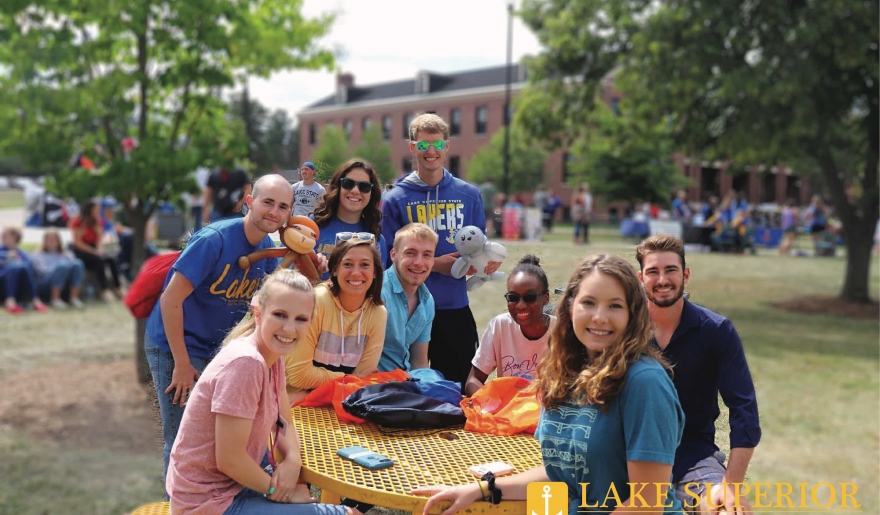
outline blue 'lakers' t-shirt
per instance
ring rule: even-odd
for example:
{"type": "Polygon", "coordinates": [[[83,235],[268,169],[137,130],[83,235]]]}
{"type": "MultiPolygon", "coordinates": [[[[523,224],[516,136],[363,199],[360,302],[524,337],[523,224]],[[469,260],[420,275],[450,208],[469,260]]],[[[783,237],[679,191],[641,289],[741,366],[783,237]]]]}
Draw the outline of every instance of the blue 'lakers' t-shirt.
{"type": "MultiPolygon", "coordinates": [[[[272,258],[257,261],[244,270],[238,265],[238,259],[260,249],[276,247],[268,234],[256,245],[250,244],[244,233],[244,218],[233,218],[212,223],[195,233],[166,276],[163,292],[175,271],[187,278],[194,286],[194,291],[183,301],[184,338],[189,356],[207,359],[211,358],[230,329],[236,325],[247,312],[251,299],[258,289],[265,275],[276,268],[279,260],[272,258]]],[[[162,319],[160,303],[157,301],[147,321],[146,334],[158,347],[170,351],[162,319]]]]}
{"type": "MultiPolygon", "coordinates": [[[[346,232],[369,232],[369,226],[366,222],[362,220],[355,224],[346,223],[334,216],[327,222],[326,226],[320,228],[320,233],[316,245],[315,252],[326,256],[328,260],[335,247],[337,233],[346,232]]],[[[382,262],[380,266],[388,260],[388,251],[385,238],[380,234],[377,241],[377,246],[382,262]]],[[[325,272],[321,280],[325,280],[329,278],[329,272],[325,272]]]]}
{"type": "MultiPolygon", "coordinates": [[[[629,497],[627,461],[645,461],[672,465],[684,426],[684,415],[672,382],[661,365],[651,358],[644,357],[628,367],[626,383],[620,394],[609,400],[607,413],[597,405],[578,406],[573,401],[542,412],[536,435],[539,439],[544,466],[550,481],[567,483],[569,496],[569,513],[573,515],[579,512],[608,513],[618,507],[612,496],[608,496],[610,486],[613,482],[621,501],[625,502],[629,497]],[[590,483],[586,489],[586,506],[582,506],[581,483],[590,483]]],[[[665,509],[665,513],[681,513],[681,503],[676,498],[673,490],[669,488],[665,504],[673,506],[665,509]]],[[[652,491],[657,487],[649,484],[652,491]]]]}

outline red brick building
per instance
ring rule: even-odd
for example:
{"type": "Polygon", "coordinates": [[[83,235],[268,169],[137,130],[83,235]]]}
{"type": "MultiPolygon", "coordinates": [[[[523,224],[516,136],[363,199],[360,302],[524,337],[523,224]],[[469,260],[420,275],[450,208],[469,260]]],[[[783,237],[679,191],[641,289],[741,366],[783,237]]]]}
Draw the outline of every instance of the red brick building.
{"type": "MultiPolygon", "coordinates": [[[[357,85],[352,74],[344,73],[337,76],[335,93],[316,102],[298,113],[300,132],[300,154],[303,161],[311,159],[317,147],[319,134],[325,125],[333,124],[344,128],[352,146],[360,143],[363,132],[373,124],[379,124],[392,150],[392,160],[403,174],[413,170],[411,155],[407,146],[409,122],[418,114],[433,111],[449,123],[451,131],[450,146],[446,168],[456,176],[467,179],[467,165],[478,149],[489,142],[496,131],[503,129],[506,65],[444,74],[420,71],[413,78],[372,85],[357,85]]],[[[750,203],[772,202],[783,203],[787,197],[794,197],[803,204],[808,200],[809,186],[805,179],[799,179],[788,172],[756,167],[750,173],[734,176],[727,173],[726,163],[694,163],[682,156],[673,156],[683,174],[692,179],[688,192],[689,200],[697,203],[713,193],[721,196],[731,188],[744,191],[750,203]]],[[[544,184],[555,191],[568,207],[572,190],[567,184],[567,153],[561,150],[550,154],[543,170],[544,184]]],[[[515,64],[512,71],[511,95],[513,99],[527,84],[524,65],[515,64]]],[[[601,97],[612,106],[621,96],[613,89],[613,76],[609,75],[602,85],[601,97]]]]}

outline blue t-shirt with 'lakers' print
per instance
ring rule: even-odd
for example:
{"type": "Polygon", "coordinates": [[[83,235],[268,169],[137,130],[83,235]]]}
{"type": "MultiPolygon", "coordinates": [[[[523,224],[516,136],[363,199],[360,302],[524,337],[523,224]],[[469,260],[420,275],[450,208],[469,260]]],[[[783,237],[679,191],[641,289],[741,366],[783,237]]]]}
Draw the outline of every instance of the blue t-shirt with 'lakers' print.
{"type": "MultiPolygon", "coordinates": [[[[268,234],[256,245],[252,245],[245,236],[243,218],[233,218],[212,223],[202,229],[193,236],[167,275],[163,289],[167,286],[175,271],[180,273],[194,285],[194,291],[183,301],[184,338],[189,356],[208,359],[214,355],[229,330],[236,325],[247,312],[251,299],[260,286],[265,275],[273,271],[279,263],[277,259],[264,259],[253,263],[245,271],[238,265],[238,259],[260,249],[276,247],[268,234]]],[[[160,348],[170,351],[163,324],[160,303],[157,301],[147,321],[146,328],[147,336],[160,348]]]]}

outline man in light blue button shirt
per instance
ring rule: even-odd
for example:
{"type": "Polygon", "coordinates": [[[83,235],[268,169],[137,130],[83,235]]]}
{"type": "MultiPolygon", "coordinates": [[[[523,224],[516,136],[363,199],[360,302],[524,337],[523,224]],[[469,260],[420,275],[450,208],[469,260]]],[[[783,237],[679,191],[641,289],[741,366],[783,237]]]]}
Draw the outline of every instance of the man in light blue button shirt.
{"type": "Polygon", "coordinates": [[[438,236],[428,225],[420,223],[411,223],[397,231],[390,254],[392,265],[386,270],[382,287],[382,296],[387,312],[386,334],[383,351],[378,365],[379,371],[390,371],[398,368],[406,371],[428,367],[428,349],[435,309],[433,297],[424,283],[431,273],[438,236]]]}

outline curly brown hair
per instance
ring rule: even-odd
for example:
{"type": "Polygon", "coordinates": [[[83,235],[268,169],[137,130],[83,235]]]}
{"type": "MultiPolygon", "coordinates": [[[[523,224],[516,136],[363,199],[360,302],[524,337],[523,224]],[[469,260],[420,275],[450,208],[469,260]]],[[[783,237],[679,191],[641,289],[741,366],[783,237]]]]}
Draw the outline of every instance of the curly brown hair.
{"type": "Polygon", "coordinates": [[[577,268],[568,282],[564,295],[558,303],[556,313],[557,320],[551,334],[548,352],[538,364],[536,378],[533,384],[544,407],[550,409],[567,402],[575,402],[581,405],[596,404],[607,410],[607,401],[620,393],[625,384],[627,368],[643,356],[654,358],[666,369],[670,369],[657,348],[650,344],[652,329],[646,296],[633,267],[625,259],[615,256],[601,254],[588,257],[577,268]],[[572,307],[582,281],[592,273],[602,273],[614,278],[624,289],[629,317],[626,329],[617,341],[592,360],[588,356],[586,347],[577,339],[572,320],[572,307]]]}
{"type": "Polygon", "coordinates": [[[369,231],[378,238],[381,233],[381,222],[382,214],[379,204],[381,200],[381,186],[376,172],[370,163],[360,158],[353,158],[342,164],[334,173],[326,191],[319,201],[314,212],[314,218],[317,225],[323,229],[337,213],[339,205],[340,187],[340,181],[355,169],[363,169],[368,175],[373,186],[369,201],[362,212],[360,217],[368,223],[369,231]]]}

